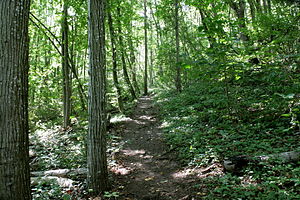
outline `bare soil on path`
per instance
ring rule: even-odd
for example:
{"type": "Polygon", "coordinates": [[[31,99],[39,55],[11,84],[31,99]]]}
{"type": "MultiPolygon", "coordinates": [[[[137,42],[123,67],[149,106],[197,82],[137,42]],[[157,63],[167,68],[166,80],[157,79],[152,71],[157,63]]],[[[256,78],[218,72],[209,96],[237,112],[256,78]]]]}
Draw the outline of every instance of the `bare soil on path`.
{"type": "Polygon", "coordinates": [[[158,110],[153,104],[150,96],[144,96],[139,99],[131,118],[122,123],[121,140],[125,141],[123,147],[113,156],[116,164],[112,170],[114,173],[114,188],[118,188],[120,195],[118,199],[125,200],[166,200],[170,199],[175,200],[201,199],[193,187],[195,184],[199,184],[199,177],[194,174],[185,171],[177,160],[175,152],[169,151],[168,145],[164,142],[161,124],[157,118],[158,110]]]}

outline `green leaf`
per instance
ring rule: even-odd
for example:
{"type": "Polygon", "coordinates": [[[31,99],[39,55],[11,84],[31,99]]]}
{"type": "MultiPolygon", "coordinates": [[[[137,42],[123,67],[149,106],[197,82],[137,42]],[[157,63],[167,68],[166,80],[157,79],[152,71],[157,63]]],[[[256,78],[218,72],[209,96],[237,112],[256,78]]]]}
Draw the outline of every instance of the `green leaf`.
{"type": "Polygon", "coordinates": [[[63,196],[63,200],[71,200],[71,196],[68,194],[64,194],[63,196]]]}
{"type": "Polygon", "coordinates": [[[291,93],[293,94],[287,94],[287,95],[276,93],[274,93],[286,99],[290,99],[294,98],[295,94],[291,93]]]}
{"type": "Polygon", "coordinates": [[[187,64],[182,66],[187,69],[191,69],[192,66],[187,64]]]}

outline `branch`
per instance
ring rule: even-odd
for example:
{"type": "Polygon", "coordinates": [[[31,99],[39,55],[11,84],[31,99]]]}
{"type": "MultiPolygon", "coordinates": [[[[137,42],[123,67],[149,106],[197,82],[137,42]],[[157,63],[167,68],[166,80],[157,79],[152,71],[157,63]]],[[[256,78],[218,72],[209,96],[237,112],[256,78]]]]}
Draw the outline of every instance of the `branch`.
{"type": "MultiPolygon", "coordinates": [[[[42,27],[48,31],[48,33],[52,34],[51,35],[56,41],[60,46],[62,46],[61,42],[57,39],[56,35],[53,34],[49,28],[45,25],[34,15],[30,12],[30,14],[37,22],[38,20],[38,23],[42,25],[42,27]]],[[[30,20],[34,23],[32,19],[30,20]]]]}
{"type": "MultiPolygon", "coordinates": [[[[52,44],[59,54],[61,57],[62,55],[62,54],[57,46],[53,40],[48,36],[46,31],[39,26],[31,17],[30,20],[33,24],[35,26],[40,30],[43,32],[43,33],[48,39],[52,44]]],[[[60,42],[59,45],[61,46],[60,42]]]]}
{"type": "MultiPolygon", "coordinates": [[[[30,12],[31,17],[33,17],[39,24],[38,24],[31,18],[30,19],[30,20],[33,24],[34,25],[44,33],[44,34],[52,44],[61,57],[63,57],[62,53],[59,49],[59,47],[55,44],[54,40],[60,45],[59,46],[61,47],[62,45],[60,41],[57,38],[51,31],[48,27],[47,27],[35,16],[30,12]],[[55,39],[53,40],[48,36],[47,32],[55,39]]],[[[74,62],[71,60],[69,55],[67,55],[68,62],[68,66],[71,70],[74,75],[74,76],[78,83],[79,91],[80,95],[83,96],[87,101],[87,97],[85,93],[81,82],[77,74],[74,62]]],[[[86,109],[85,107],[84,105],[84,109],[86,109]]]]}
{"type": "Polygon", "coordinates": [[[267,162],[271,160],[281,161],[282,163],[295,162],[300,160],[300,151],[293,151],[289,152],[286,152],[274,154],[259,156],[238,156],[234,157],[224,160],[223,164],[226,171],[232,172],[236,172],[240,170],[243,167],[247,165],[249,164],[247,163],[252,163],[267,162]]]}

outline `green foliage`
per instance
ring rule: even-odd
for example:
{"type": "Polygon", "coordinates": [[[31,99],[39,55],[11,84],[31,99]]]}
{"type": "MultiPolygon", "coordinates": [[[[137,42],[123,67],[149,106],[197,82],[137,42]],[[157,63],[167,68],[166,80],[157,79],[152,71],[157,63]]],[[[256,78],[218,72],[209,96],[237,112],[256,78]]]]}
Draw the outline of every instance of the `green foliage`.
{"type": "MultiPolygon", "coordinates": [[[[31,163],[31,167],[33,171],[41,171],[49,169],[67,168],[68,169],[76,168],[85,166],[86,159],[85,156],[85,137],[87,130],[86,122],[79,124],[73,124],[73,128],[65,131],[58,127],[43,128],[41,127],[31,134],[30,138],[31,144],[31,150],[35,152],[36,156],[31,163]]],[[[75,123],[76,119],[73,119],[74,123],[75,123]]]]}
{"type": "MultiPolygon", "coordinates": [[[[279,186],[286,181],[284,177],[277,178],[277,183],[272,181],[266,181],[262,183],[259,183],[259,180],[254,178],[250,176],[237,177],[230,174],[227,174],[222,177],[218,178],[213,178],[205,180],[205,184],[207,184],[207,190],[211,190],[201,199],[262,199],[270,200],[275,199],[298,199],[300,194],[297,194],[297,190],[285,187],[279,186]]],[[[274,178],[273,176],[270,180],[274,178]]]]}
{"type": "MultiPolygon", "coordinates": [[[[293,150],[299,148],[300,116],[299,74],[299,5],[284,3],[293,1],[270,1],[273,5],[263,5],[256,3],[252,9],[249,0],[245,6],[246,16],[241,20],[232,8],[234,1],[208,0],[204,1],[192,0],[180,1],[179,25],[180,49],[180,58],[178,64],[175,59],[176,53],[174,22],[174,2],[170,0],[163,1],[148,1],[149,20],[149,48],[151,73],[154,85],[160,88],[157,98],[161,109],[164,128],[169,145],[180,152],[181,159],[187,164],[195,166],[205,166],[220,162],[223,158],[238,155],[260,155],[293,150]],[[182,79],[185,87],[181,95],[173,91],[175,72],[178,65],[182,70],[182,79]],[[241,38],[242,33],[247,36],[247,40],[241,38]]],[[[72,76],[72,126],[65,130],[60,129],[63,120],[62,105],[62,84],[61,56],[53,44],[60,50],[62,9],[61,1],[34,1],[31,6],[31,11],[40,21],[31,22],[29,32],[31,40],[30,44],[29,111],[31,135],[30,137],[31,149],[36,152],[36,157],[32,161],[32,170],[42,170],[56,168],[76,168],[85,165],[85,137],[87,130],[87,111],[83,109],[86,105],[86,100],[82,95],[87,95],[88,69],[87,19],[87,10],[85,1],[69,0],[69,36],[70,56],[78,77],[72,76]],[[83,85],[84,94],[79,91],[79,82],[83,85]],[[42,23],[50,30],[52,34],[41,24],[42,23]]],[[[241,178],[227,174],[223,176],[204,180],[208,190],[202,199],[299,199],[299,165],[278,164],[273,166],[263,165],[260,169],[252,168],[245,169],[245,176],[241,178]],[[245,180],[251,181],[249,185],[244,185],[245,180]]],[[[139,54],[143,45],[143,26],[142,3],[136,0],[132,1],[110,1],[115,28],[118,18],[123,31],[125,55],[130,74],[136,73],[138,84],[142,85],[142,71],[139,54]],[[121,11],[121,17],[116,15],[117,6],[121,11]]],[[[107,88],[108,110],[112,115],[117,112],[117,96],[112,77],[111,47],[107,42],[107,88]]],[[[58,187],[54,183],[50,186],[41,183],[35,188],[34,199],[58,199],[62,197],[58,187]]],[[[122,97],[125,103],[125,115],[129,115],[135,102],[131,100],[129,91],[122,76],[120,55],[117,59],[120,86],[123,91],[122,97]]],[[[117,198],[119,194],[106,192],[106,198],[117,198]]],[[[121,51],[118,43],[117,50],[121,51]]]]}
{"type": "MultiPolygon", "coordinates": [[[[297,74],[288,74],[280,68],[265,66],[265,68],[235,72],[230,78],[220,79],[218,81],[208,80],[204,77],[191,85],[179,94],[174,91],[167,92],[158,90],[157,102],[160,107],[166,138],[172,148],[178,149],[181,158],[184,162],[194,166],[207,166],[221,161],[226,157],[241,155],[266,155],[278,152],[292,151],[299,148],[299,113],[298,104],[300,103],[298,95],[299,85],[297,74]]],[[[275,165],[267,165],[253,171],[251,167],[244,172],[246,176],[250,176],[254,179],[255,185],[251,184],[245,188],[238,177],[227,175],[206,181],[214,181],[209,194],[203,199],[241,199],[286,199],[299,197],[297,193],[298,176],[299,166],[285,164],[275,165]],[[290,183],[289,188],[283,185],[290,183]]]]}
{"type": "Polygon", "coordinates": [[[115,199],[119,197],[119,193],[117,192],[105,192],[104,195],[105,198],[111,199],[115,199]]]}
{"type": "Polygon", "coordinates": [[[33,193],[32,194],[33,200],[37,200],[54,199],[67,200],[71,200],[71,196],[69,194],[63,193],[61,188],[57,183],[55,180],[50,180],[44,181],[41,179],[38,183],[32,190],[33,193]]]}

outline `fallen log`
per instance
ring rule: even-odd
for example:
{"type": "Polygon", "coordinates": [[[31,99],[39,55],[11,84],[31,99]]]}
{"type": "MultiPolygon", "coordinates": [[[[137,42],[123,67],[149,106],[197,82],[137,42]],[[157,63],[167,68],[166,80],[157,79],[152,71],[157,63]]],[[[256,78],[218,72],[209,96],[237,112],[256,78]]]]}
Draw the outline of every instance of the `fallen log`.
{"type": "Polygon", "coordinates": [[[32,186],[36,186],[40,184],[41,183],[45,184],[49,184],[53,181],[55,181],[60,187],[69,188],[73,187],[74,180],[70,179],[72,177],[81,178],[85,178],[87,174],[87,168],[79,168],[77,169],[61,169],[51,170],[45,171],[31,172],[31,184],[32,186]]]}
{"type": "Polygon", "coordinates": [[[32,186],[36,186],[40,184],[42,182],[44,184],[49,184],[53,181],[54,181],[61,187],[67,188],[71,188],[73,187],[73,183],[74,181],[70,179],[66,178],[59,177],[53,176],[45,176],[43,177],[31,177],[31,184],[32,186]]]}
{"type": "Polygon", "coordinates": [[[65,178],[74,177],[86,177],[87,173],[87,168],[79,168],[75,169],[60,169],[44,171],[35,172],[31,172],[31,176],[34,177],[38,177],[49,176],[65,178]]]}
{"type": "Polygon", "coordinates": [[[229,158],[224,160],[223,164],[225,171],[232,172],[237,172],[242,168],[250,163],[268,162],[268,161],[272,160],[284,163],[300,161],[300,151],[292,151],[290,152],[286,152],[274,154],[259,156],[237,156],[229,158]]]}

